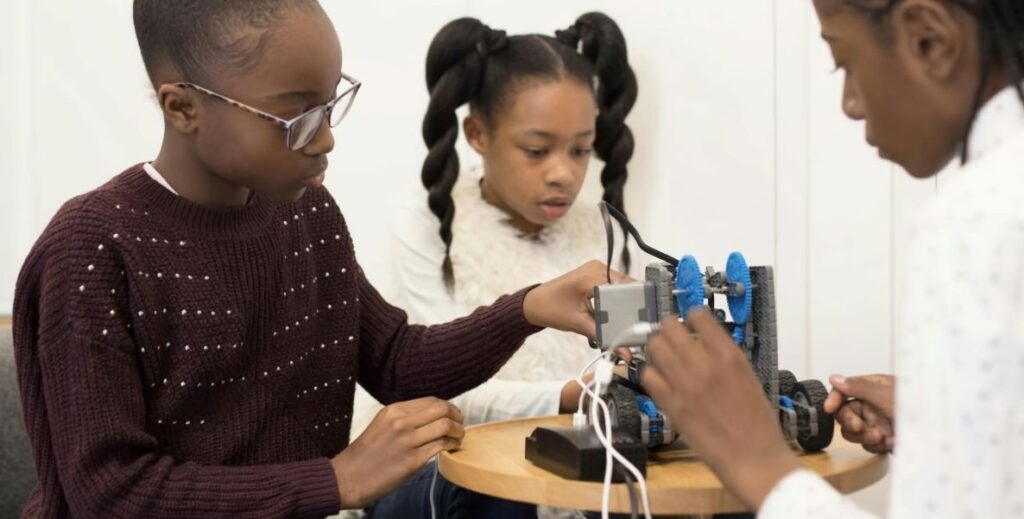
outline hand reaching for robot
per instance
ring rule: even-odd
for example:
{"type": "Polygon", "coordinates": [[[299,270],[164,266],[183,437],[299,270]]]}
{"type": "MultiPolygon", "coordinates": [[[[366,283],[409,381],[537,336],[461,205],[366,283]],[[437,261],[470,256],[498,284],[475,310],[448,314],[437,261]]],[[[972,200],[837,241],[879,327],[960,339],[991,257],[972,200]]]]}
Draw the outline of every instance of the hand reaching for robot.
{"type": "Polygon", "coordinates": [[[649,363],[643,375],[643,384],[686,441],[733,492],[753,510],[757,510],[774,485],[787,474],[801,466],[783,437],[778,422],[748,361],[733,339],[706,309],[690,311],[685,322],[692,330],[672,318],[663,319],[660,333],[649,342],[647,349],[649,363]]]}
{"type": "MultiPolygon", "coordinates": [[[[607,283],[608,270],[605,264],[598,261],[591,261],[559,277],[539,285],[529,292],[524,299],[523,310],[527,321],[536,326],[550,328],[578,333],[591,339],[595,338],[595,324],[591,299],[594,293],[594,287],[607,283]]],[[[611,278],[614,283],[631,282],[632,278],[611,269],[611,278]]]]}
{"type": "Polygon", "coordinates": [[[834,375],[829,378],[833,388],[825,402],[825,410],[834,415],[841,427],[843,437],[852,442],[861,444],[865,450],[874,453],[888,453],[893,451],[895,444],[894,409],[894,400],[895,378],[890,375],[872,375],[849,377],[834,375]]]}

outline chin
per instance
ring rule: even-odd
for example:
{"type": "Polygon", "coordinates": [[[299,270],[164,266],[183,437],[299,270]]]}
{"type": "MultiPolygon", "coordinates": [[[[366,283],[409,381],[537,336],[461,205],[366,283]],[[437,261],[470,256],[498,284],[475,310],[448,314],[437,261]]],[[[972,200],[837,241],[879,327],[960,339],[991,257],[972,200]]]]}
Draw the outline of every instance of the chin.
{"type": "Polygon", "coordinates": [[[543,217],[530,217],[525,219],[528,224],[537,228],[535,232],[538,232],[551,225],[556,222],[553,220],[549,220],[543,217]]]}
{"type": "Polygon", "coordinates": [[[925,164],[917,164],[907,165],[898,163],[895,163],[903,169],[911,176],[918,179],[925,179],[934,176],[944,169],[944,165],[925,164]]]}
{"type": "Polygon", "coordinates": [[[307,187],[300,187],[295,190],[275,192],[265,192],[260,194],[274,201],[278,202],[291,203],[296,202],[302,198],[307,191],[307,187]]]}
{"type": "Polygon", "coordinates": [[[940,161],[922,161],[915,164],[901,165],[910,175],[916,178],[921,179],[929,178],[938,174],[951,164],[955,160],[958,164],[961,158],[955,151],[940,161]]]}
{"type": "Polygon", "coordinates": [[[296,202],[300,200],[304,196],[307,191],[307,187],[302,187],[297,190],[286,197],[285,201],[292,202],[296,202]]]}
{"type": "Polygon", "coordinates": [[[555,217],[553,218],[543,214],[531,219],[531,223],[538,226],[544,227],[552,225],[560,221],[564,217],[555,217]]]}

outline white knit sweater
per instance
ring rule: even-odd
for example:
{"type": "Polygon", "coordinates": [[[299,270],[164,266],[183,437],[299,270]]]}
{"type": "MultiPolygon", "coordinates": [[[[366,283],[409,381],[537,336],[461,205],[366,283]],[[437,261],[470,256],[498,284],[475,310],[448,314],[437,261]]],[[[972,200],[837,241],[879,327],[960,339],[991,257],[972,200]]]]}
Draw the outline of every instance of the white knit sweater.
{"type": "MultiPolygon", "coordinates": [[[[438,220],[427,208],[426,194],[421,191],[399,210],[393,234],[394,293],[388,295],[388,301],[408,311],[411,323],[430,324],[444,322],[466,315],[478,306],[490,304],[499,296],[561,275],[592,259],[605,260],[606,242],[597,203],[578,199],[565,217],[534,236],[526,236],[508,223],[508,214],[484,201],[480,188],[481,170],[464,171],[453,190],[456,211],[451,252],[456,284],[452,296],[446,291],[441,274],[444,246],[438,234],[438,220]]],[[[557,414],[561,390],[596,353],[582,336],[554,330],[545,330],[532,336],[491,381],[453,400],[465,414],[467,425],[511,418],[557,414]]],[[[380,408],[364,391],[357,395],[353,435],[360,433],[380,408]]]]}

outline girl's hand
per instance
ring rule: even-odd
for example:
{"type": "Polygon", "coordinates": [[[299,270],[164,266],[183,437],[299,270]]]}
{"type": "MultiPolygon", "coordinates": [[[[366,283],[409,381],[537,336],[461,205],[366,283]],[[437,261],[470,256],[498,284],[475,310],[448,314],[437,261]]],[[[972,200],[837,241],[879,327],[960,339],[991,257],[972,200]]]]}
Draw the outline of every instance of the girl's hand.
{"type": "Polygon", "coordinates": [[[825,411],[834,415],[841,427],[843,437],[849,441],[861,444],[868,451],[874,453],[891,453],[895,446],[894,403],[895,378],[890,375],[872,375],[849,377],[834,375],[829,379],[834,388],[825,402],[825,411]]]}
{"type": "Polygon", "coordinates": [[[436,398],[428,397],[390,405],[381,410],[363,433],[331,461],[336,477],[343,509],[362,508],[396,489],[438,453],[459,448],[464,435],[462,412],[452,404],[436,398]]]}
{"type": "Polygon", "coordinates": [[[779,424],[748,361],[738,346],[706,309],[689,312],[686,324],[693,327],[696,335],[672,318],[663,319],[661,333],[653,338],[647,347],[648,363],[643,375],[643,383],[657,404],[668,416],[683,438],[736,496],[753,510],[757,510],[774,485],[790,472],[801,466],[784,440],[779,424]]]}
{"type": "MultiPolygon", "coordinates": [[[[577,381],[574,379],[567,382],[561,391],[559,413],[562,414],[570,414],[575,412],[579,409],[580,398],[584,390],[577,381]]],[[[613,374],[625,378],[627,377],[626,367],[621,364],[614,366],[613,374]]],[[[585,383],[589,384],[593,379],[595,373],[591,372],[585,375],[582,379],[585,383]]]]}
{"type": "MultiPolygon", "coordinates": [[[[559,414],[568,414],[573,413],[578,409],[583,389],[575,379],[567,382],[561,392],[560,397],[559,414]]],[[[593,378],[592,373],[584,376],[583,381],[588,384],[593,378]]]]}
{"type": "MultiPolygon", "coordinates": [[[[594,287],[608,283],[606,265],[598,261],[591,261],[574,270],[540,285],[528,292],[524,300],[523,310],[527,321],[533,325],[578,333],[592,339],[596,337],[596,328],[591,301],[594,294],[594,287]]],[[[628,277],[612,269],[611,274],[612,281],[616,283],[633,281],[628,277]]]]}

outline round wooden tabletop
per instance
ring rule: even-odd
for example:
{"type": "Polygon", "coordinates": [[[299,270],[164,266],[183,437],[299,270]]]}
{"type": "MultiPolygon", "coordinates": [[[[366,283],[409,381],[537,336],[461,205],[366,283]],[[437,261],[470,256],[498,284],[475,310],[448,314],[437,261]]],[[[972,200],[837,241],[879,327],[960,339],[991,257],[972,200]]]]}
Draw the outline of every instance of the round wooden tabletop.
{"type": "MultiPolygon", "coordinates": [[[[460,450],[439,455],[439,471],[452,483],[477,492],[501,498],[550,506],[588,510],[600,510],[602,483],[568,480],[536,467],[525,458],[525,440],[537,426],[571,425],[571,416],[563,415],[489,423],[468,428],[460,450]]],[[[698,460],[691,451],[666,451],[652,454],[647,467],[647,486],[653,514],[704,514],[742,512],[746,509],[721,483],[708,467],[698,460]]],[[[864,488],[880,480],[888,470],[888,457],[867,453],[857,445],[849,443],[837,434],[827,451],[799,456],[806,468],[819,474],[843,494],[864,488]]],[[[611,491],[610,512],[629,513],[629,493],[623,484],[615,484],[611,491]]]]}

